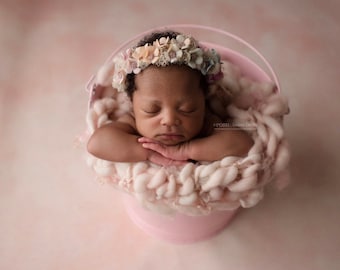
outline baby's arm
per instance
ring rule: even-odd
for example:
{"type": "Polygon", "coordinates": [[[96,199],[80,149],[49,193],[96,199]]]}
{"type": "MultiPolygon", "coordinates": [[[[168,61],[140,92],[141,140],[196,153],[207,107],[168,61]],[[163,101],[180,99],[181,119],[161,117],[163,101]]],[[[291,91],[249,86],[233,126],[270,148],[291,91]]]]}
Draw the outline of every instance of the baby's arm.
{"type": "Polygon", "coordinates": [[[126,123],[116,121],[100,128],[95,131],[92,135],[89,141],[87,146],[88,152],[97,157],[101,159],[117,162],[136,162],[144,160],[147,160],[148,153],[147,149],[143,149],[140,144],[137,140],[139,136],[135,133],[133,127],[126,123]]]}
{"type": "Polygon", "coordinates": [[[208,109],[205,123],[206,127],[206,133],[210,135],[194,139],[188,142],[187,149],[188,154],[190,159],[201,161],[214,161],[219,160],[227,156],[245,156],[253,145],[253,141],[249,135],[244,131],[240,129],[225,129],[223,130],[213,129],[214,124],[219,123],[222,121],[217,115],[212,113],[208,109]]]}
{"type": "Polygon", "coordinates": [[[199,138],[189,141],[187,146],[186,146],[189,158],[190,159],[201,161],[214,161],[219,160],[227,156],[245,156],[253,145],[253,142],[249,135],[243,131],[239,130],[220,130],[218,131],[214,131],[210,136],[199,138]]]}
{"type": "Polygon", "coordinates": [[[128,117],[123,117],[126,122],[116,121],[97,129],[92,135],[87,146],[88,152],[101,159],[116,162],[136,162],[149,160],[154,163],[165,166],[170,165],[182,165],[186,162],[172,159],[163,156],[159,153],[150,149],[143,148],[141,144],[137,141],[140,135],[136,132],[131,119],[128,117]],[[133,125],[129,124],[130,121],[133,125]]]}

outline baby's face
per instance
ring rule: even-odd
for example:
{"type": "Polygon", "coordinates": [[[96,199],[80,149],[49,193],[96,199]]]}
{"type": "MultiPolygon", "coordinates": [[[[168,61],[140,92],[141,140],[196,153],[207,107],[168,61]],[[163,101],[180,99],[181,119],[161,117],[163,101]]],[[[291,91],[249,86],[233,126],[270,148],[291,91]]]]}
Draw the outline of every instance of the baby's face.
{"type": "Polygon", "coordinates": [[[205,97],[200,85],[200,74],[185,66],[173,66],[158,68],[159,67],[150,66],[135,77],[135,83],[136,89],[133,95],[132,101],[137,130],[142,136],[154,139],[166,145],[175,145],[182,142],[187,141],[198,135],[202,128],[205,114],[205,97]]]}

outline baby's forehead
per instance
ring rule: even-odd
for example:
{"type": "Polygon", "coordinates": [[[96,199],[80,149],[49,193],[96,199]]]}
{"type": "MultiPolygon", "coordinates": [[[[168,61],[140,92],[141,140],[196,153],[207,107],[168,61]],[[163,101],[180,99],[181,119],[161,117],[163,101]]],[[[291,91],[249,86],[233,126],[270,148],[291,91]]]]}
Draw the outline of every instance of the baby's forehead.
{"type": "Polygon", "coordinates": [[[139,73],[135,75],[135,79],[140,80],[144,79],[154,83],[158,83],[158,80],[152,81],[149,80],[154,77],[159,78],[172,78],[185,79],[193,81],[201,78],[201,74],[200,72],[189,67],[185,65],[182,65],[172,64],[164,67],[152,66],[154,65],[150,66],[143,70],[139,73]]]}
{"type": "Polygon", "coordinates": [[[172,103],[170,102],[177,103],[187,103],[191,102],[191,103],[195,102],[195,99],[191,97],[193,96],[187,95],[177,95],[170,98],[164,95],[155,95],[149,94],[151,95],[145,94],[147,95],[142,94],[138,100],[143,103],[152,103],[157,104],[172,103]]]}

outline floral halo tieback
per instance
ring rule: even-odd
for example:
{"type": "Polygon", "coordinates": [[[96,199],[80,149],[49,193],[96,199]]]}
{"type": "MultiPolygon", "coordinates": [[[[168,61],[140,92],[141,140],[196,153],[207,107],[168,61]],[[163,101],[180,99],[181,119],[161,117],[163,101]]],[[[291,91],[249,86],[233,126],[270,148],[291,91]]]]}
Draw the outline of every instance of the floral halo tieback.
{"type": "Polygon", "coordinates": [[[160,67],[165,67],[171,64],[186,65],[193,69],[199,70],[207,78],[207,82],[211,84],[221,79],[223,76],[221,69],[221,62],[219,54],[213,49],[206,49],[199,47],[197,41],[191,37],[180,34],[175,37],[177,38],[162,37],[154,41],[152,45],[148,44],[138,47],[129,49],[116,56],[113,60],[115,64],[114,72],[113,76],[112,87],[121,92],[126,90],[126,74],[137,74],[150,65],[154,65],[160,67]]]}

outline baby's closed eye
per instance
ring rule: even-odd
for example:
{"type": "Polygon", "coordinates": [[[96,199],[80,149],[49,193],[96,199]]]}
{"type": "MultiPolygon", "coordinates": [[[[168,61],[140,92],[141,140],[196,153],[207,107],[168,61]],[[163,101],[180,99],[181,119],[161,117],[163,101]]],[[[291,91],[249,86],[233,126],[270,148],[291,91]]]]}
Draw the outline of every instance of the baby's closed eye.
{"type": "Polygon", "coordinates": [[[192,113],[196,111],[198,109],[194,106],[190,105],[185,105],[178,108],[179,113],[180,112],[185,113],[192,113]]]}
{"type": "Polygon", "coordinates": [[[159,106],[153,105],[149,105],[151,106],[146,106],[142,108],[142,110],[144,113],[151,114],[155,114],[161,111],[161,108],[159,106]]]}

